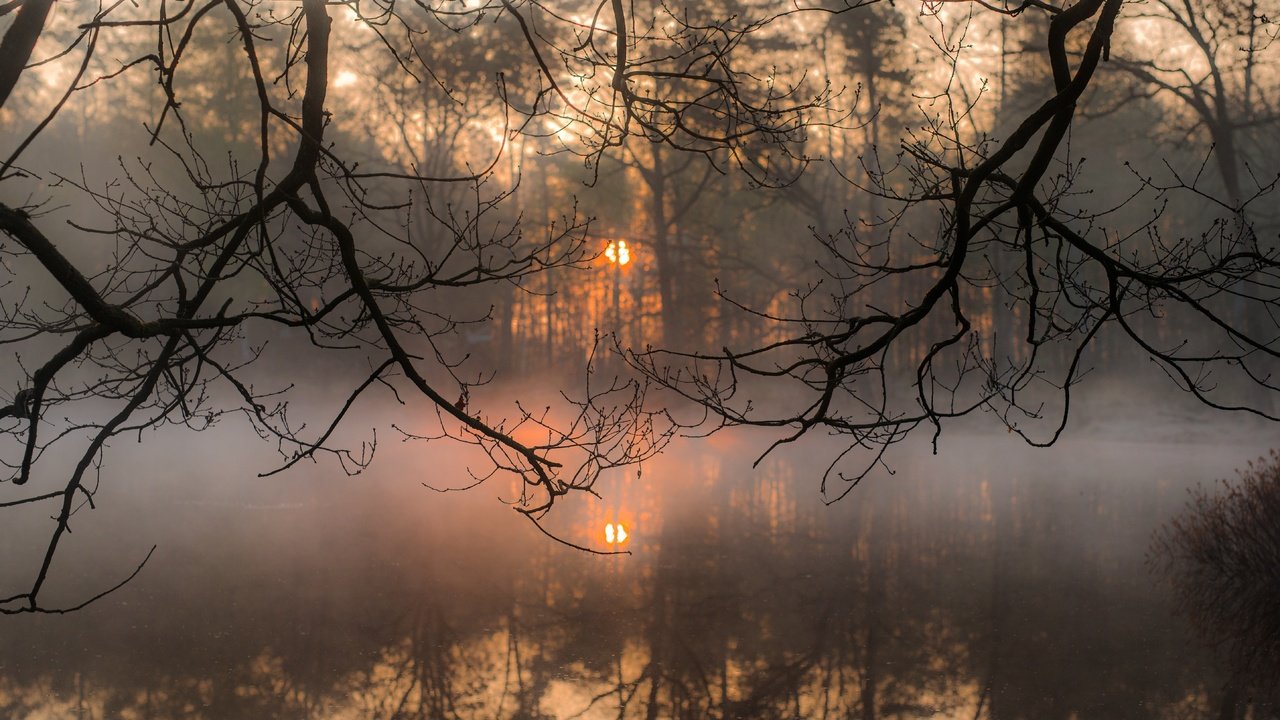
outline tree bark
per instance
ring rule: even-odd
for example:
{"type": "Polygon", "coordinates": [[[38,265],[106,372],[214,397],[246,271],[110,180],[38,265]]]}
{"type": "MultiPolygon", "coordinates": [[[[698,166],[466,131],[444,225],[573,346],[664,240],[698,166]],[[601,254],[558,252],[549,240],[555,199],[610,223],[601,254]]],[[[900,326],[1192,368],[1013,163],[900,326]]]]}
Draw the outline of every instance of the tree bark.
{"type": "Polygon", "coordinates": [[[20,7],[13,23],[0,43],[0,107],[4,106],[12,90],[27,65],[36,44],[42,32],[49,12],[52,6],[53,0],[26,0],[20,7]]]}

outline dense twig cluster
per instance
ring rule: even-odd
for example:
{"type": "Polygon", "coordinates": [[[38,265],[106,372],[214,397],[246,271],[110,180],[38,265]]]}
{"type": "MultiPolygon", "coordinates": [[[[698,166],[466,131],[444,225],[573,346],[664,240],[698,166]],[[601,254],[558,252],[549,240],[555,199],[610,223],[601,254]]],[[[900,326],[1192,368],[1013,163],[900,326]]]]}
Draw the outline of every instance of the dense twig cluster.
{"type": "MultiPolygon", "coordinates": [[[[1257,233],[1247,210],[1275,190],[1275,178],[1261,180],[1238,201],[1217,201],[1220,212],[1201,227],[1168,229],[1161,221],[1163,206],[1215,197],[1201,176],[1183,177],[1170,167],[1168,180],[1134,173],[1131,192],[1098,211],[1078,201],[1081,162],[1068,149],[1070,132],[1086,91],[1108,56],[1120,0],[1087,0],[1064,7],[1041,5],[1025,10],[1046,20],[1044,49],[1054,86],[1002,139],[970,131],[976,100],[953,93],[919,103],[923,119],[904,139],[894,163],[863,159],[862,180],[846,176],[882,200],[878,216],[854,221],[839,234],[819,237],[824,251],[821,278],[796,293],[786,314],[745,307],[776,326],[775,341],[751,348],[698,353],[636,352],[631,358],[648,376],[709,409],[724,424],[787,428],[782,444],[817,429],[849,436],[849,451],[834,462],[827,477],[844,483],[829,495],[841,497],[872,469],[882,465],[886,449],[923,424],[939,432],[946,421],[981,410],[995,411],[1009,430],[1036,445],[1054,443],[1067,423],[1073,386],[1088,368],[1087,352],[1109,327],[1162,369],[1179,387],[1211,406],[1275,419],[1273,369],[1280,354],[1274,303],[1280,295],[1280,256],[1275,245],[1257,233]],[[790,406],[781,411],[748,400],[760,383],[782,386],[790,406]],[[1164,322],[1183,329],[1185,336],[1170,342],[1153,331],[1164,322]],[[1001,327],[975,328],[977,315],[999,318],[1001,327]],[[1135,220],[1125,212],[1136,205],[1156,212],[1135,220]],[[1046,416],[1050,431],[1036,430],[1046,416]]],[[[956,83],[965,37],[963,28],[938,45],[956,83]]]]}
{"type": "MultiPolygon", "coordinates": [[[[577,154],[598,174],[601,160],[632,137],[701,155],[719,168],[731,163],[765,186],[790,183],[810,159],[791,154],[801,147],[811,127],[818,124],[837,93],[826,81],[811,89],[805,73],[742,68],[735,57],[779,45],[798,46],[803,40],[783,27],[783,20],[800,11],[798,7],[779,10],[769,4],[729,3],[677,8],[658,1],[637,12],[636,4],[613,0],[597,3],[590,17],[564,17],[557,8],[542,2],[515,3],[503,0],[500,5],[516,20],[540,71],[540,86],[535,98],[522,112],[547,117],[558,137],[572,136],[572,142],[562,141],[560,149],[577,154]],[[761,159],[758,148],[777,148],[780,158],[772,164],[761,159]],[[566,22],[571,33],[544,32],[566,22]]],[[[856,5],[847,5],[838,11],[856,10],[856,5]]]]}
{"type": "Polygon", "coordinates": [[[636,33],[637,22],[615,2],[611,25],[564,20],[542,4],[495,3],[481,6],[306,1],[296,6],[230,1],[105,5],[70,28],[59,27],[50,1],[31,0],[3,7],[16,15],[4,36],[0,75],[0,108],[17,119],[15,83],[45,62],[34,51],[65,39],[64,53],[84,53],[79,69],[44,119],[26,127],[0,171],[8,185],[0,212],[5,267],[13,276],[52,279],[55,288],[6,294],[0,314],[0,341],[15,349],[20,372],[0,415],[10,476],[3,506],[54,505],[54,526],[33,583],[0,601],[4,613],[50,611],[40,598],[60,543],[83,504],[93,505],[99,465],[112,437],[170,424],[203,430],[229,414],[244,415],[259,435],[276,443],[282,458],[274,473],[326,453],[354,473],[369,464],[375,443],[343,448],[337,430],[361,396],[380,388],[418,393],[435,407],[438,431],[404,430],[406,437],[450,437],[481,447],[491,465],[473,470],[477,481],[505,471],[524,480],[515,507],[535,520],[568,491],[589,491],[601,470],[640,461],[661,448],[670,431],[661,413],[643,408],[644,383],[591,381],[565,417],[521,408],[513,419],[494,416],[467,400],[492,374],[462,367],[467,349],[457,339],[469,326],[489,320],[488,311],[453,305],[451,292],[500,283],[519,287],[548,269],[580,267],[594,255],[585,244],[590,220],[571,210],[544,232],[524,233],[518,219],[498,212],[513,190],[493,190],[496,159],[435,175],[412,157],[399,170],[365,169],[333,136],[336,42],[333,12],[361,27],[374,42],[355,43],[363,53],[383,52],[410,82],[432,81],[448,95],[455,87],[439,75],[431,33],[464,31],[490,17],[522,37],[539,67],[537,90],[509,97],[498,74],[493,97],[524,114],[497,131],[497,158],[514,134],[545,117],[593,128],[596,154],[640,128],[653,139],[702,150],[731,148],[753,133],[785,135],[802,129],[804,103],[786,105],[790,91],[770,90],[751,102],[728,59],[734,47],[761,25],[740,28],[681,21],[679,30],[636,33]],[[162,101],[144,121],[156,158],[119,159],[115,179],[52,176],[23,153],[78,92],[150,70],[162,101]],[[298,346],[355,354],[361,365],[339,406],[316,431],[289,415],[292,386],[268,386],[254,372],[272,332],[295,354],[298,346]],[[214,34],[235,39],[233,66],[218,69],[251,87],[246,107],[219,107],[202,87],[201,69],[219,61],[205,40],[214,34]],[[229,153],[204,136],[197,114],[245,115],[229,153]],[[73,195],[94,210],[64,224],[53,198],[73,195]],[[581,41],[574,51],[544,25],[548,19],[568,22],[581,41]],[[80,459],[64,478],[41,461],[70,454],[80,459]],[[66,249],[80,238],[111,249],[95,257],[66,249]],[[111,40],[134,56],[105,58],[97,47],[111,40]],[[547,64],[548,52],[567,65],[574,87],[547,64]],[[14,200],[20,186],[38,178],[35,199],[14,200]],[[603,91],[588,79],[598,71],[616,76],[603,91]],[[649,89],[651,83],[681,86],[681,93],[649,89]],[[645,53],[656,32],[666,49],[645,53]],[[444,194],[443,181],[468,189],[444,194]]]}
{"type": "MultiPolygon", "coordinates": [[[[241,415],[282,453],[277,471],[326,454],[353,473],[368,465],[375,445],[348,447],[339,426],[370,392],[413,393],[435,408],[432,428],[401,427],[405,438],[450,438],[479,447],[488,464],[472,469],[476,482],[507,472],[522,480],[513,504],[534,521],[569,491],[590,492],[600,472],[651,457],[680,424],[644,403],[653,381],[708,410],[720,425],[754,424],[784,429],[783,443],[820,429],[847,435],[849,449],[830,468],[842,496],[912,430],[987,409],[1030,443],[1051,443],[1062,433],[1089,350],[1104,334],[1118,335],[1206,404],[1274,418],[1278,251],[1253,212],[1275,188],[1275,178],[1226,173],[1226,199],[1199,175],[1133,173],[1130,193],[1101,208],[1082,202],[1081,160],[1069,151],[1071,132],[1110,53],[1121,0],[922,5],[947,82],[937,94],[913,96],[919,116],[893,153],[881,148],[883,95],[907,90],[909,74],[884,66],[895,21],[888,11],[846,23],[842,42],[865,85],[844,94],[823,74],[777,62],[831,17],[870,12],[861,2],[808,7],[716,2],[691,8],[602,0],[573,11],[536,0],[479,3],[306,0],[298,5],[240,0],[105,4],[67,25],[49,0],[0,4],[0,15],[14,15],[0,43],[0,108],[12,146],[0,166],[0,257],[7,275],[0,300],[0,340],[17,358],[0,408],[1,458],[12,471],[0,507],[56,506],[51,535],[31,587],[3,595],[3,612],[43,611],[40,593],[75,511],[94,502],[97,472],[112,437],[172,424],[202,431],[228,415],[241,415]],[[838,233],[819,232],[818,276],[784,304],[723,299],[772,329],[762,345],[716,351],[639,350],[628,355],[641,380],[608,382],[596,373],[563,408],[495,413],[471,392],[494,377],[470,359],[472,331],[496,320],[484,288],[554,294],[548,271],[585,268],[599,249],[587,239],[592,220],[567,202],[531,233],[511,206],[522,176],[511,146],[536,138],[541,152],[577,154],[598,180],[606,157],[636,169],[647,187],[666,341],[695,341],[677,303],[697,295],[677,287],[677,222],[692,216],[723,169],[737,165],[756,186],[793,186],[821,143],[853,129],[866,131],[871,146],[839,174],[874,203],[838,233]],[[1053,81],[1034,106],[992,135],[976,128],[981,97],[964,89],[969,26],[982,13],[1043,26],[1044,75],[1053,81]],[[149,147],[133,159],[101,142],[79,173],[47,170],[28,150],[76,98],[107,92],[112,102],[136,104],[149,147]],[[298,422],[294,388],[269,381],[270,346],[350,357],[336,408],[320,424],[298,422]],[[1220,211],[1202,227],[1169,227],[1160,209],[1190,198],[1220,211]],[[783,409],[751,402],[757,383],[782,388],[783,409]],[[700,179],[683,198],[672,178],[696,164],[700,179]],[[50,61],[81,57],[70,73],[45,71],[50,61]],[[150,72],[154,83],[146,95],[124,81],[150,72]],[[354,100],[337,91],[356,81],[374,86],[354,100]],[[50,459],[77,458],[65,476],[50,459]],[[853,472],[841,460],[867,451],[853,472]],[[102,180],[102,154],[117,166],[102,180]],[[1054,416],[1046,435],[1031,422],[1054,416]],[[1186,336],[1156,332],[1172,323],[1186,336]]],[[[1129,98],[1168,93],[1206,103],[1213,90],[1168,86],[1170,74],[1116,60],[1147,88],[1129,98]]],[[[1264,107],[1254,58],[1266,45],[1270,25],[1249,14],[1246,107],[1264,107]]],[[[839,190],[810,205],[827,216],[839,190]]]]}

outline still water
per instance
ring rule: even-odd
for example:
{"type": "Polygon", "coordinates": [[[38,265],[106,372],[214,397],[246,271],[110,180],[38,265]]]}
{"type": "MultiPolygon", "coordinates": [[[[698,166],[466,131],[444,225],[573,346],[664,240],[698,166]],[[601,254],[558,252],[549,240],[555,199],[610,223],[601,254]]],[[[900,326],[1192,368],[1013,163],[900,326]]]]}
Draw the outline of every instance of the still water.
{"type": "MultiPolygon", "coordinates": [[[[588,498],[554,509],[547,526],[569,539],[607,548],[606,527],[631,555],[593,557],[550,542],[499,500],[509,489],[496,485],[441,495],[421,486],[453,471],[439,458],[448,448],[391,448],[368,475],[348,479],[323,468],[271,481],[252,478],[251,454],[231,458],[214,443],[136,455],[128,472],[104,488],[99,510],[76,526],[54,593],[73,601],[84,588],[108,586],[157,543],[156,555],[133,584],[70,617],[0,618],[0,716],[8,718],[1011,718],[1179,718],[1211,715],[1225,679],[1215,656],[1198,642],[1145,562],[1151,533],[1184,505],[1189,485],[1228,476],[1266,448],[1257,440],[1174,432],[1138,435],[1086,432],[1049,450],[1030,450],[1011,437],[951,434],[934,457],[922,446],[898,454],[893,474],[870,479],[833,507],[819,501],[818,476],[830,448],[818,442],[772,456],[751,470],[760,438],[722,436],[678,447],[642,469],[605,478],[601,501],[588,498]]],[[[6,549],[6,575],[23,571],[13,547],[6,549]]]]}

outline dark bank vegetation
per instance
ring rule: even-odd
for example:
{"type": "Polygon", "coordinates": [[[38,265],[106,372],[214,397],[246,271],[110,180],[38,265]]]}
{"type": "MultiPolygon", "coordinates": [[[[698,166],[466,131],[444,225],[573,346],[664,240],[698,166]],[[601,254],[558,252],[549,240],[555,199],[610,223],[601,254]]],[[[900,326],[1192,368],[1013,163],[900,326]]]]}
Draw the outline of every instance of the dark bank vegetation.
{"type": "Polygon", "coordinates": [[[0,341],[9,353],[2,382],[0,511],[52,518],[24,576],[0,593],[5,614],[68,610],[41,600],[62,541],[111,476],[112,443],[153,439],[167,425],[198,431],[235,419],[280,450],[270,474],[322,459],[355,473],[370,463],[378,438],[461,442],[477,452],[468,483],[515,476],[514,508],[536,523],[564,496],[591,491],[602,472],[651,459],[675,433],[747,424],[773,428],[778,443],[821,432],[844,438],[822,486],[829,499],[845,494],[913,430],[937,433],[958,417],[987,411],[1030,444],[1052,444],[1067,427],[1075,387],[1092,368],[1137,368],[1213,408],[1275,419],[1277,341],[1276,88],[1275,10],[1267,0],[1051,3],[660,3],[212,1],[101,4],[22,0],[0,4],[0,261],[0,341]],[[354,440],[343,421],[369,397],[403,404],[406,415],[354,440]],[[550,374],[565,384],[563,396],[533,380],[550,374]]]}
{"type": "Polygon", "coordinates": [[[1250,464],[1236,479],[1194,488],[1182,513],[1156,532],[1149,563],[1170,581],[1181,611],[1188,615],[1204,640],[1219,648],[1233,672],[1230,701],[1243,709],[1252,701],[1274,709],[1280,702],[1276,681],[1280,674],[1280,605],[1275,601],[1280,590],[1280,531],[1276,521],[1280,514],[1280,453],[1250,464]]]}

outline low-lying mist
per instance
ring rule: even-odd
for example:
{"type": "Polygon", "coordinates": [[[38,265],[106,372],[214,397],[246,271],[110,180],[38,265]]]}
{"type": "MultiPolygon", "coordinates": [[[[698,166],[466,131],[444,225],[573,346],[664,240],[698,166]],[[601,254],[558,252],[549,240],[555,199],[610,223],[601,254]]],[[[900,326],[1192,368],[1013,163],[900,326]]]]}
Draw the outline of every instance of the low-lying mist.
{"type": "MultiPolygon", "coordinates": [[[[570,494],[542,519],[546,530],[573,543],[627,554],[591,555],[554,542],[511,508],[515,483],[501,475],[464,491],[438,492],[471,484],[466,450],[446,441],[402,442],[384,429],[412,413],[411,407],[366,402],[349,427],[379,427],[377,458],[368,472],[350,478],[332,463],[303,463],[278,476],[256,477],[279,461],[271,446],[230,422],[200,434],[165,430],[108,449],[95,508],[78,513],[49,594],[69,606],[119,582],[156,546],[144,569],[119,591],[72,615],[6,621],[0,706],[27,709],[33,717],[84,702],[96,710],[229,718],[324,709],[327,717],[376,717],[396,697],[414,707],[453,702],[460,717],[520,717],[521,708],[554,717],[631,716],[649,703],[758,717],[793,704],[812,718],[820,698],[831,709],[869,702],[857,678],[880,677],[879,704],[964,714],[999,697],[1032,716],[1037,708],[1070,708],[1088,717],[1129,717],[1139,702],[1158,718],[1182,702],[1210,703],[1220,671],[1210,653],[1196,649],[1161,583],[1144,565],[1151,534],[1184,505],[1188,486],[1226,475],[1263,451],[1268,438],[1253,425],[1115,394],[1125,385],[1101,383],[1079,403],[1079,427],[1052,449],[1034,449],[980,417],[942,433],[936,453],[923,433],[895,447],[887,464],[835,504],[824,504],[820,478],[841,447],[839,438],[809,437],[756,460],[774,437],[762,430],[727,431],[702,439],[680,439],[651,462],[605,473],[592,494],[570,494]],[[654,682],[660,685],[652,699],[600,701],[654,682]],[[409,680],[425,662],[437,676],[437,686],[409,680]],[[605,525],[625,526],[627,542],[610,544],[605,525]]],[[[30,512],[17,536],[36,544],[6,544],[3,566],[7,581],[31,572],[47,513],[30,512]]]]}

